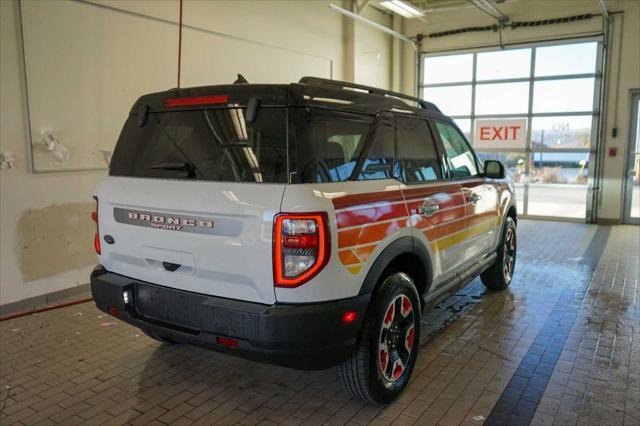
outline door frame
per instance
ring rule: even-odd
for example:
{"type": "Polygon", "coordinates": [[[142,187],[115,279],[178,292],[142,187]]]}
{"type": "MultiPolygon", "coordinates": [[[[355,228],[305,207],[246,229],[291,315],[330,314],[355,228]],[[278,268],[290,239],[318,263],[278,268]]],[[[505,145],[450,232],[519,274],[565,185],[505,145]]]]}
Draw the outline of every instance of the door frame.
{"type": "Polygon", "coordinates": [[[624,166],[622,200],[622,213],[621,215],[622,223],[640,225],[640,218],[632,218],[630,214],[633,197],[632,193],[634,186],[628,173],[632,169],[634,168],[636,140],[640,135],[637,134],[638,130],[638,116],[640,113],[640,89],[631,89],[629,92],[629,122],[626,152],[625,153],[626,158],[624,162],[624,166]]]}

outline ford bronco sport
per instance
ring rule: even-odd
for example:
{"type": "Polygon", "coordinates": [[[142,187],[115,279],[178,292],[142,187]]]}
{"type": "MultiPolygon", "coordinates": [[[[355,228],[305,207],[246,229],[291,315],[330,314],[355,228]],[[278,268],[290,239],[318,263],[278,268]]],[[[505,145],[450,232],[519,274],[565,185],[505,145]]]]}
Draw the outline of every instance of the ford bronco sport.
{"type": "Polygon", "coordinates": [[[94,243],[100,264],[91,275],[91,287],[97,308],[139,328],[150,337],[165,342],[194,344],[252,359],[303,369],[320,369],[339,365],[338,372],[350,393],[370,403],[385,404],[397,396],[407,384],[418,355],[422,312],[479,275],[488,289],[505,289],[512,279],[516,254],[516,213],[514,192],[499,161],[480,162],[459,129],[431,103],[404,95],[350,83],[306,77],[298,83],[277,85],[239,84],[177,89],[142,96],[132,107],[113,154],[108,175],[97,188],[95,220],[97,227],[94,243]]]}

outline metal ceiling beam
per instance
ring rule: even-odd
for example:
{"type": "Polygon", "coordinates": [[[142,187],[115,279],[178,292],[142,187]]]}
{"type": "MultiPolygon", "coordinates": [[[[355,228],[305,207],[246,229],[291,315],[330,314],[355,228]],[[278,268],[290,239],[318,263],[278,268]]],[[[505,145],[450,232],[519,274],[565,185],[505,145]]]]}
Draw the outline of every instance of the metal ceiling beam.
{"type": "Polygon", "coordinates": [[[470,3],[483,12],[487,14],[495,19],[500,23],[504,23],[509,21],[509,17],[506,15],[495,6],[491,2],[487,0],[469,0],[470,3]]]}
{"type": "Polygon", "coordinates": [[[413,41],[402,34],[378,23],[363,17],[355,13],[342,8],[337,6],[333,4],[329,4],[330,8],[331,8],[337,12],[368,25],[393,36],[402,40],[410,44],[416,53],[417,51],[417,46],[413,41]]]}

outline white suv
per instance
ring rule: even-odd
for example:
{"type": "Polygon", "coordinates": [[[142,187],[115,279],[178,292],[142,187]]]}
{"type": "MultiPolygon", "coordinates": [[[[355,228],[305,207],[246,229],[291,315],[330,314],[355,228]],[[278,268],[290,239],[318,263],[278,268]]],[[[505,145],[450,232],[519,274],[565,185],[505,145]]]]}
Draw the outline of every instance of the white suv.
{"type": "Polygon", "coordinates": [[[408,383],[418,352],[422,312],[479,275],[490,289],[503,289],[511,282],[516,254],[516,214],[514,193],[500,162],[488,160],[482,165],[456,125],[430,103],[395,93],[343,82],[306,77],[298,83],[283,85],[236,84],[172,90],[143,96],[134,104],[115,148],[108,175],[97,190],[95,247],[100,263],[90,278],[96,307],[143,330],[148,336],[164,342],[190,343],[244,357],[301,369],[321,369],[340,364],[339,373],[350,393],[370,403],[385,404],[397,396],[408,383]]]}

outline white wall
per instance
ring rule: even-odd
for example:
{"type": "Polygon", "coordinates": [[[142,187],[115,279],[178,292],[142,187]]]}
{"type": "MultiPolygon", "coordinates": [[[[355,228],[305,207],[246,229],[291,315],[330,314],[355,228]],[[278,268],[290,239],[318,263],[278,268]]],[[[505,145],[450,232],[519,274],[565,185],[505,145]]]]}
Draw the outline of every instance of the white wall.
{"type": "MultiPolygon", "coordinates": [[[[17,3],[13,0],[2,0],[0,4],[0,152],[10,152],[16,157],[15,168],[0,170],[0,306],[9,303],[87,283],[94,262],[91,226],[86,226],[91,208],[93,190],[106,171],[32,173],[30,157],[26,98],[19,33],[17,3]]],[[[345,33],[348,21],[328,7],[329,1],[186,1],[184,5],[184,23],[233,36],[304,52],[331,59],[333,79],[355,79],[367,84],[389,88],[392,80],[391,45],[389,37],[359,26],[350,34],[345,33]],[[380,52],[380,59],[370,60],[369,51],[380,52]],[[354,48],[345,50],[350,43],[354,48]]],[[[97,3],[152,17],[178,21],[178,1],[108,0],[97,3]]],[[[390,24],[388,15],[372,10],[366,14],[379,22],[390,24]]],[[[69,25],[64,15],[53,11],[48,18],[64,26],[69,25]]],[[[260,57],[255,57],[256,73],[252,80],[259,81],[260,57]]],[[[226,72],[231,80],[237,70],[228,68],[226,72]]],[[[59,107],[64,110],[66,99],[61,98],[59,107]]],[[[173,52],[177,43],[165,47],[173,52]]],[[[225,60],[221,58],[219,67],[225,67],[225,60]]],[[[347,8],[346,2],[333,1],[347,8]]],[[[167,67],[176,68],[171,62],[167,67]]],[[[109,25],[108,21],[99,25],[109,25]]]]}
{"type": "MultiPolygon", "coordinates": [[[[355,73],[355,81],[361,84],[387,89],[391,89],[391,71],[392,43],[391,36],[379,30],[360,22],[355,22],[355,56],[356,60],[355,73]]],[[[363,11],[362,16],[387,27],[391,28],[392,24],[392,19],[390,15],[372,7],[368,7],[363,11]]]]}
{"type": "MultiPolygon", "coordinates": [[[[605,148],[616,147],[619,154],[615,157],[605,157],[603,187],[599,197],[598,220],[620,220],[622,212],[622,185],[628,145],[629,125],[629,90],[640,86],[640,0],[605,0],[609,11],[623,11],[625,15],[615,15],[614,30],[611,41],[610,71],[608,80],[609,100],[607,108],[605,148]],[[618,136],[613,139],[611,130],[614,126],[618,128],[618,136]],[[617,103],[618,117],[614,121],[614,110],[617,103]],[[624,34],[619,33],[623,19],[624,34]],[[623,42],[621,53],[619,49],[621,36],[623,42]],[[620,77],[616,82],[618,73],[620,77]]],[[[527,0],[504,3],[497,6],[516,22],[577,15],[586,13],[599,14],[600,10],[594,0],[527,0]]],[[[472,6],[460,10],[428,14],[429,25],[414,19],[405,21],[405,35],[414,36],[419,33],[427,34],[471,26],[493,25],[494,20],[472,6]]],[[[555,38],[576,37],[581,34],[599,32],[603,26],[600,17],[586,21],[513,30],[507,29],[503,32],[503,43],[532,42],[555,38]]],[[[474,32],[437,38],[424,38],[421,49],[426,52],[436,52],[499,45],[498,33],[491,32],[474,32]]],[[[404,47],[403,90],[407,93],[416,93],[414,70],[409,48],[404,47]]]]}

